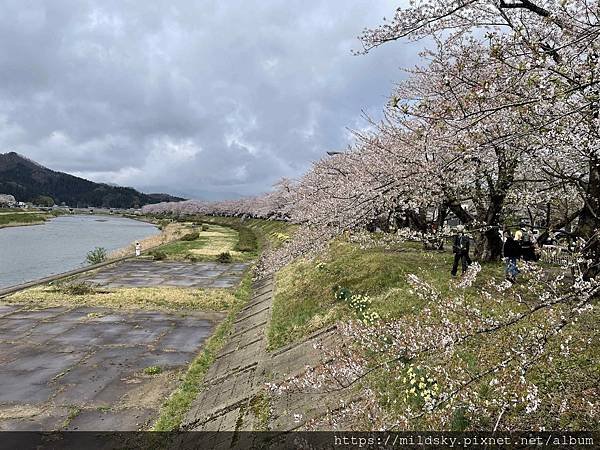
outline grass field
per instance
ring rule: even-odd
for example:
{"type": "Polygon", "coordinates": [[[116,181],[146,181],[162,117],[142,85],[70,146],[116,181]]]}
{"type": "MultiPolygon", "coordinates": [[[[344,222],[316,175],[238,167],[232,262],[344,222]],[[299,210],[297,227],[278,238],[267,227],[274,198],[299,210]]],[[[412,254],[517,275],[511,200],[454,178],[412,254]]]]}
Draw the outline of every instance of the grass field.
{"type": "Polygon", "coordinates": [[[32,212],[2,212],[0,215],[0,227],[13,226],[30,225],[44,223],[48,218],[53,217],[51,214],[32,212]]]}
{"type": "Polygon", "coordinates": [[[242,219],[235,217],[195,216],[190,216],[189,220],[192,220],[198,223],[216,224],[221,226],[232,227],[238,231],[240,238],[238,245],[238,249],[244,249],[241,251],[251,252],[256,256],[266,247],[278,247],[295,232],[298,226],[287,222],[256,219],[242,219]]]}
{"type": "MultiPolygon", "coordinates": [[[[488,299],[480,294],[494,280],[500,282],[505,275],[502,263],[484,264],[475,284],[460,291],[449,274],[453,256],[448,252],[424,251],[421,244],[405,243],[390,249],[377,248],[363,249],[341,238],[334,241],[327,252],[317,259],[296,261],[279,272],[276,279],[276,292],[268,336],[270,351],[300,341],[313,332],[333,323],[356,319],[356,315],[347,302],[336,299],[335,292],[367,295],[373,301],[368,309],[380,315],[379,325],[399,320],[405,323],[427,323],[436,317],[428,316],[429,304],[414,292],[407,282],[407,274],[414,274],[432,286],[443,296],[462,298],[468,303],[483,309],[490,318],[508,310],[523,311],[540,299],[531,297],[531,283],[524,275],[515,286],[488,299]]],[[[499,421],[500,429],[545,429],[598,430],[600,405],[596,400],[600,394],[600,335],[598,329],[600,314],[597,307],[563,329],[562,339],[568,338],[570,351],[564,352],[561,339],[555,338],[548,342],[547,350],[553,357],[539,359],[526,373],[525,379],[537,386],[540,403],[536,410],[527,412],[525,398],[509,407],[492,406],[503,403],[494,398],[491,374],[472,384],[464,395],[483,405],[490,401],[486,414],[458,403],[449,401],[440,413],[423,415],[406,422],[406,411],[423,405],[407,396],[409,388],[404,362],[386,363],[363,379],[363,386],[377,393],[377,400],[389,422],[402,421],[401,429],[490,430],[499,421]]],[[[513,329],[482,335],[465,342],[455,349],[453,356],[430,354],[412,363],[442,372],[446,370],[475,375],[484,372],[490,361],[501,360],[507,347],[515,346],[513,329]]],[[[543,311],[515,326],[519,333],[536,333],[545,326],[543,311]]],[[[370,366],[377,368],[389,356],[360,350],[370,366]]],[[[561,308],[547,314],[561,315],[561,308]]],[[[455,317],[459,326],[462,318],[455,317]]]]}
{"type": "Polygon", "coordinates": [[[254,219],[241,220],[241,218],[205,216],[187,216],[184,222],[179,223],[180,229],[178,238],[188,233],[198,233],[198,238],[191,240],[184,240],[178,239],[156,249],[167,259],[174,260],[203,261],[216,261],[220,254],[227,253],[231,256],[231,262],[246,262],[256,260],[265,247],[277,247],[287,240],[295,230],[296,226],[285,222],[269,221],[254,219]]]}
{"type": "Polygon", "coordinates": [[[11,303],[33,307],[72,306],[100,306],[117,309],[139,309],[173,311],[188,310],[226,312],[236,302],[233,293],[226,289],[187,289],[170,287],[134,288],[122,288],[107,290],[96,288],[66,281],[57,284],[40,286],[21,291],[3,299],[2,303],[11,303]]]}
{"type": "Polygon", "coordinates": [[[248,261],[256,257],[256,252],[243,252],[236,250],[239,240],[239,233],[234,229],[226,226],[222,226],[214,224],[207,224],[208,229],[203,230],[201,226],[192,227],[192,224],[187,224],[185,230],[186,234],[194,235],[197,233],[198,238],[190,240],[177,240],[161,246],[159,250],[166,255],[167,260],[215,261],[220,253],[229,253],[234,261],[248,261]]]}

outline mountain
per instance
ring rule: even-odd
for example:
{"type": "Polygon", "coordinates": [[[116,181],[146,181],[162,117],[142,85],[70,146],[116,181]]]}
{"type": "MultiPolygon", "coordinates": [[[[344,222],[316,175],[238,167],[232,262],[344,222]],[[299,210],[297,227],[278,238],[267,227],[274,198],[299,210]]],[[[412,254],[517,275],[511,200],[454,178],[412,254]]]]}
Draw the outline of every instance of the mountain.
{"type": "Polygon", "coordinates": [[[75,207],[137,208],[147,204],[158,203],[164,201],[180,201],[184,199],[166,194],[146,194],[129,187],[122,187],[101,183],[97,183],[64,173],[51,170],[15,152],[0,154],[0,193],[12,195],[19,201],[39,203],[45,203],[53,201],[57,204],[64,204],[75,207]]]}

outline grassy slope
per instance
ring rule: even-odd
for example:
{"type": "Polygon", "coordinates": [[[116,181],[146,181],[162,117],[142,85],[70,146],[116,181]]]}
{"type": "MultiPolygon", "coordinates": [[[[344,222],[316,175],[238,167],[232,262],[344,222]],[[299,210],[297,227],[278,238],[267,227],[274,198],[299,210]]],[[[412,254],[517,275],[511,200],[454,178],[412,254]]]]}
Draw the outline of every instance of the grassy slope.
{"type": "Polygon", "coordinates": [[[239,239],[233,248],[234,261],[236,258],[235,253],[238,252],[237,259],[248,260],[257,259],[265,248],[276,248],[281,245],[295,232],[298,226],[286,222],[262,220],[260,219],[242,219],[235,217],[201,216],[187,216],[186,220],[198,224],[207,224],[212,227],[218,226],[235,230],[239,239]]]}
{"type": "Polygon", "coordinates": [[[184,224],[187,233],[196,232],[200,233],[198,239],[191,241],[175,241],[160,247],[160,251],[165,253],[168,259],[181,260],[190,259],[200,261],[214,261],[219,253],[226,252],[230,253],[233,261],[245,262],[255,260],[265,247],[275,247],[281,244],[295,229],[295,225],[283,222],[269,221],[254,219],[248,219],[243,221],[239,218],[225,217],[189,216],[184,224]],[[208,225],[209,229],[202,232],[202,224],[208,225]]]}
{"type": "MultiPolygon", "coordinates": [[[[442,294],[451,290],[449,280],[452,257],[450,253],[428,252],[422,251],[419,244],[405,244],[394,250],[372,249],[362,250],[355,245],[338,239],[331,246],[329,252],[316,261],[299,260],[279,272],[271,325],[268,336],[271,350],[299,340],[316,330],[337,320],[353,318],[354,314],[344,302],[336,301],[332,292],[336,286],[342,286],[354,293],[367,294],[373,299],[371,309],[378,312],[384,320],[402,318],[419,321],[424,302],[413,294],[406,282],[406,275],[412,273],[436,287],[442,294]]],[[[598,429],[598,421],[594,419],[594,403],[589,403],[589,399],[597,397],[600,374],[600,342],[597,325],[600,319],[597,307],[594,312],[588,314],[564,331],[573,337],[571,354],[567,357],[556,357],[553,361],[540,364],[528,373],[528,378],[536,383],[544,401],[536,413],[527,415],[523,411],[525,406],[519,405],[503,415],[503,423],[516,429],[531,429],[541,425],[549,429],[598,429]],[[566,398],[568,406],[560,408],[566,398]]],[[[365,381],[378,392],[380,403],[391,416],[405,412],[407,404],[401,400],[407,388],[393,368],[378,370],[365,381]]],[[[473,341],[458,350],[458,360],[477,371],[481,357],[502,354],[504,336],[499,334],[473,341]]],[[[430,421],[425,417],[409,425],[415,429],[492,429],[497,417],[470,417],[459,409],[449,422],[430,421]]],[[[478,299],[481,287],[491,279],[501,280],[503,276],[503,264],[486,264],[474,286],[465,290],[465,298],[478,299]]],[[[520,284],[503,294],[501,304],[514,306],[516,292],[527,298],[527,282],[523,278],[520,284]]],[[[473,387],[487,396],[489,378],[473,387]]],[[[549,346],[557,348],[561,342],[552,342],[549,346]]]]}
{"type": "MultiPolygon", "coordinates": [[[[407,243],[395,252],[378,249],[361,249],[355,245],[338,240],[331,244],[329,252],[317,261],[300,260],[283,269],[277,276],[277,288],[269,337],[269,348],[275,349],[298,340],[323,326],[330,324],[343,317],[351,317],[351,311],[342,303],[335,300],[333,290],[338,286],[349,289],[353,293],[370,295],[373,300],[372,308],[383,318],[394,318],[413,311],[421,305],[420,301],[409,293],[406,277],[409,273],[413,273],[432,283],[444,293],[448,290],[447,282],[452,262],[452,255],[448,253],[425,252],[420,249],[420,244],[407,243]]],[[[485,265],[478,282],[470,291],[474,296],[479,285],[492,277],[501,277],[504,269],[500,264],[485,265]]]]}

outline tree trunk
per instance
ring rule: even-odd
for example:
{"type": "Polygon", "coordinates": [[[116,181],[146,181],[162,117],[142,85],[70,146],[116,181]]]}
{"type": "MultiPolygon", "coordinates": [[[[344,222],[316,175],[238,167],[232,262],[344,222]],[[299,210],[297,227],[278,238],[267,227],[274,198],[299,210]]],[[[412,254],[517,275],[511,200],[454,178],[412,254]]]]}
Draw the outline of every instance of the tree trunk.
{"type": "Polygon", "coordinates": [[[488,262],[491,261],[499,261],[502,257],[503,242],[497,228],[493,228],[481,233],[477,233],[475,236],[475,248],[474,257],[479,260],[488,262]]]}
{"type": "Polygon", "coordinates": [[[584,256],[593,263],[583,274],[586,279],[597,277],[600,273],[600,240],[598,236],[600,232],[600,159],[596,158],[591,158],[590,163],[590,173],[585,198],[585,203],[578,218],[578,222],[575,234],[589,242],[584,251],[584,256]]]}

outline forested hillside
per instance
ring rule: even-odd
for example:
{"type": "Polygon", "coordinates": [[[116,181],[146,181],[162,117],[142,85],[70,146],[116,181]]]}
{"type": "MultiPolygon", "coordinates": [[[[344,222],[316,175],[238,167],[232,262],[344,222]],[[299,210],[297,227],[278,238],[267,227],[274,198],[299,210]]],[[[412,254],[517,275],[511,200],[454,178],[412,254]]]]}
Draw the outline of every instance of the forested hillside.
{"type": "Polygon", "coordinates": [[[144,194],[132,188],[114,186],[94,182],[64,173],[51,170],[36,163],[14,152],[0,154],[0,193],[13,195],[17,201],[31,202],[44,204],[52,200],[57,204],[65,203],[67,205],[75,207],[87,207],[136,208],[145,205],[165,201],[178,201],[183,199],[164,194],[144,194]]]}

